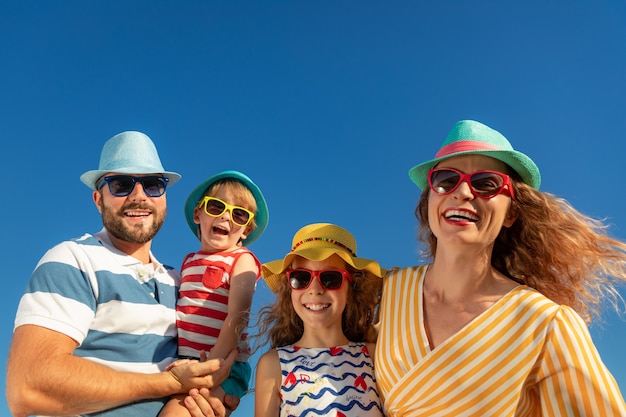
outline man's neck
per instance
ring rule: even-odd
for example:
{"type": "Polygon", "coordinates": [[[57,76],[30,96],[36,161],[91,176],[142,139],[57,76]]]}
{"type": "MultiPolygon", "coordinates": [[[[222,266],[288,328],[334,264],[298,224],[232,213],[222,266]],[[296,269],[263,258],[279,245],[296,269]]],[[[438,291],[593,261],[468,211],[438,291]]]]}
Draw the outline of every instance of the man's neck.
{"type": "Polygon", "coordinates": [[[135,258],[144,264],[152,263],[150,256],[151,241],[144,243],[134,243],[119,239],[115,237],[108,233],[108,235],[114,247],[124,253],[135,258]]]}

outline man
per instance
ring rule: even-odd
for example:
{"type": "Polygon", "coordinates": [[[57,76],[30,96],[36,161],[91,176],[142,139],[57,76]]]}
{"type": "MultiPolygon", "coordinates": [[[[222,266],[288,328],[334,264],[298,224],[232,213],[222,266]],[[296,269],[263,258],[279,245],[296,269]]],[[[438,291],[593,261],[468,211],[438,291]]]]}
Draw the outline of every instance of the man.
{"type": "MultiPolygon", "coordinates": [[[[166,214],[166,188],[180,179],[180,174],[163,170],[156,148],[149,137],[139,132],[129,131],[118,134],[105,143],[101,155],[99,169],[86,172],[79,179],[93,190],[93,200],[102,217],[104,228],[99,232],[61,243],[45,253],[34,271],[18,307],[7,369],[7,398],[12,414],[17,417],[35,414],[54,415],[91,414],[101,416],[156,416],[168,396],[193,390],[194,398],[189,407],[193,415],[201,415],[200,408],[208,415],[213,415],[206,399],[198,396],[198,388],[206,397],[209,389],[221,383],[234,359],[233,353],[225,361],[187,362],[166,370],[176,355],[175,307],[179,275],[177,271],[158,262],[150,250],[152,240],[163,224],[166,214]]],[[[223,405],[210,402],[218,415],[224,415],[223,405]]]]}

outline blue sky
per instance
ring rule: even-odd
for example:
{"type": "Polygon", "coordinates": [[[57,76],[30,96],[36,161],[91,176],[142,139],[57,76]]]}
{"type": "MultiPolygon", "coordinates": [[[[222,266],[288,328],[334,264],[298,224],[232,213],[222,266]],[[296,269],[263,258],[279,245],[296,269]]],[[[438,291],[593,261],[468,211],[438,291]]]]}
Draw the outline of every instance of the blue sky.
{"type": "MultiPolygon", "coordinates": [[[[263,262],[281,258],[288,250],[294,231],[311,222],[333,222],[350,229],[357,238],[359,256],[378,259],[385,267],[419,263],[413,210],[420,194],[407,177],[409,167],[432,157],[453,124],[460,119],[476,119],[501,131],[520,150],[531,156],[542,170],[542,189],[567,199],[586,214],[607,220],[612,235],[626,240],[623,193],[626,105],[626,5],[622,0],[436,1],[230,1],[6,1],[0,2],[0,109],[1,165],[9,178],[0,201],[1,253],[4,273],[0,331],[0,356],[7,357],[16,306],[30,273],[41,255],[56,242],[101,229],[100,217],[78,175],[97,166],[101,147],[108,138],[124,130],[140,130],[154,139],[166,169],[182,173],[183,179],[168,190],[168,218],[152,248],[159,259],[177,267],[185,254],[199,247],[184,221],[183,202],[194,187],[207,177],[225,169],[238,169],[253,178],[264,192],[271,212],[267,231],[251,247],[263,262]]],[[[622,354],[626,339],[626,320],[608,310],[591,329],[596,346],[624,392],[626,388],[626,368],[622,354]]],[[[274,299],[262,282],[255,297],[253,310],[274,299]]],[[[248,395],[235,415],[251,415],[253,397],[248,395]]],[[[4,397],[0,403],[0,415],[9,415],[4,397]]]]}

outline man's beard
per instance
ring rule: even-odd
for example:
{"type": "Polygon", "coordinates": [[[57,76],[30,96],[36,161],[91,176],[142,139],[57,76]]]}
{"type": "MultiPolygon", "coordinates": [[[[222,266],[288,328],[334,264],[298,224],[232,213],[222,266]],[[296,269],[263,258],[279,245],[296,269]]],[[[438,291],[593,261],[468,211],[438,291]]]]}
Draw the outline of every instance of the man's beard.
{"type": "Polygon", "coordinates": [[[119,209],[117,213],[112,210],[101,203],[102,220],[104,226],[109,233],[116,238],[130,243],[143,244],[152,240],[157,234],[164,222],[166,212],[160,213],[153,207],[149,207],[139,204],[130,204],[119,209]],[[148,229],[144,224],[138,224],[134,227],[128,227],[123,221],[125,211],[135,209],[151,209],[153,221],[148,229]]]}

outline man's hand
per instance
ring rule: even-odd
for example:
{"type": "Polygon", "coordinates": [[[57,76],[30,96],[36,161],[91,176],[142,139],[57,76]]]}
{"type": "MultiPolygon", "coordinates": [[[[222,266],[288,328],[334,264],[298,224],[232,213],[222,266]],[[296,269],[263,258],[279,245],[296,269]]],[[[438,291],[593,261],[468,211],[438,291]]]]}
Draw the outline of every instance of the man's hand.
{"type": "Polygon", "coordinates": [[[229,416],[238,406],[241,400],[237,397],[232,395],[225,395],[224,403],[217,397],[213,396],[209,390],[205,388],[200,389],[194,389],[190,390],[189,395],[185,398],[184,403],[190,413],[191,417],[224,417],[229,416]]]}
{"type": "Polygon", "coordinates": [[[204,362],[193,362],[181,364],[172,367],[167,371],[172,377],[178,385],[177,393],[187,393],[193,388],[201,388],[199,387],[212,388],[222,382],[220,381],[216,382],[214,378],[216,373],[224,366],[224,361],[220,359],[216,359],[204,362]]]}
{"type": "Polygon", "coordinates": [[[237,351],[233,350],[225,360],[219,359],[213,359],[202,362],[191,361],[187,363],[181,363],[176,366],[171,367],[168,371],[175,381],[179,386],[178,393],[189,393],[191,389],[198,388],[206,388],[210,389],[220,386],[230,373],[230,369],[237,355],[237,351]]]}
{"type": "Polygon", "coordinates": [[[186,359],[178,359],[167,366],[165,370],[168,371],[177,366],[187,363],[194,362],[198,362],[198,360],[186,359]]]}
{"type": "Polygon", "coordinates": [[[184,399],[184,404],[192,417],[226,417],[226,410],[224,405],[217,397],[211,396],[210,391],[205,388],[199,389],[201,390],[195,389],[190,390],[189,395],[184,399]]]}

